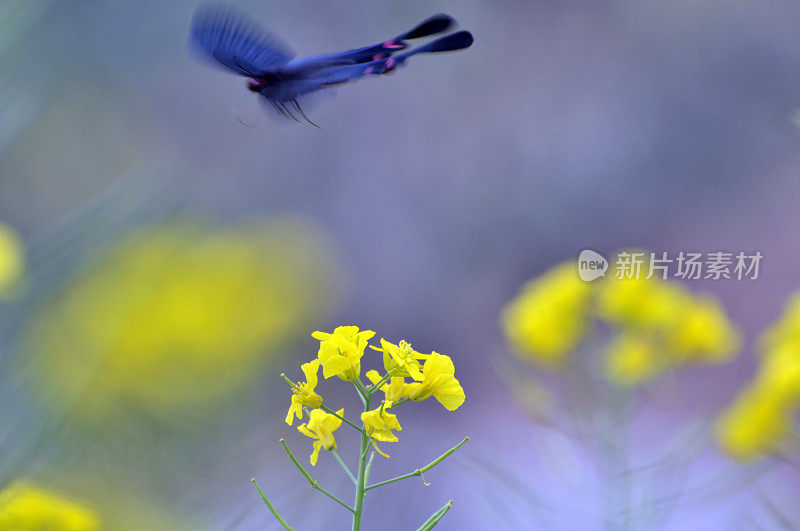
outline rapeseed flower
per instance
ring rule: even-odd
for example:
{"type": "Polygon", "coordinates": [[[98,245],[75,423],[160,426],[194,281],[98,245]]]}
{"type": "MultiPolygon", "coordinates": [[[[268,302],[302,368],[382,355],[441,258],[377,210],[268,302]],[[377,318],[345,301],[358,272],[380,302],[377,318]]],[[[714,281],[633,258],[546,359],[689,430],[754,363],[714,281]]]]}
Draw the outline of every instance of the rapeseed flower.
{"type": "Polygon", "coordinates": [[[407,341],[401,340],[398,344],[394,344],[381,338],[381,347],[370,346],[372,349],[383,352],[383,357],[384,367],[387,372],[391,372],[395,376],[410,376],[413,380],[422,381],[421,366],[419,360],[427,358],[429,355],[423,354],[414,350],[407,341]]]}
{"type": "Polygon", "coordinates": [[[682,305],[680,316],[669,331],[666,337],[666,349],[675,354],[679,361],[714,362],[727,361],[736,351],[740,345],[740,339],[739,334],[727,317],[723,307],[719,301],[707,296],[687,297],[682,305]]]}
{"type": "Polygon", "coordinates": [[[339,326],[331,333],[316,331],[311,336],[320,341],[318,357],[322,364],[324,378],[329,378],[333,376],[338,376],[345,381],[353,381],[359,378],[360,372],[360,361],[369,340],[376,334],[370,330],[359,331],[358,326],[339,326]]]}
{"type": "Polygon", "coordinates": [[[607,348],[606,369],[607,376],[610,381],[627,386],[634,386],[651,380],[666,368],[667,364],[663,353],[659,351],[655,343],[645,336],[634,333],[622,333],[612,340],[607,348]]]}
{"type": "Polygon", "coordinates": [[[605,351],[605,372],[608,379],[618,384],[628,386],[641,385],[656,378],[669,369],[692,363],[714,363],[729,360],[740,346],[739,334],[728,318],[721,304],[711,296],[694,294],[679,284],[656,277],[647,278],[647,267],[642,267],[638,277],[628,278],[610,274],[591,283],[580,280],[573,261],[560,265],[527,284],[520,295],[505,308],[501,319],[508,341],[515,350],[538,365],[550,368],[564,367],[571,353],[586,336],[588,330],[608,331],[609,343],[605,351]]]}
{"type": "Polygon", "coordinates": [[[454,365],[450,357],[433,351],[425,361],[422,371],[422,381],[407,384],[405,392],[410,399],[416,401],[422,401],[432,396],[444,406],[447,410],[452,411],[461,406],[465,400],[465,394],[459,382],[454,375],[455,370],[454,365]]]}
{"type": "MultiPolygon", "coordinates": [[[[331,333],[316,331],[311,335],[320,342],[317,358],[301,367],[307,382],[296,383],[281,373],[282,378],[291,386],[293,392],[292,401],[285,420],[290,426],[295,417],[301,418],[306,407],[312,408],[308,415],[308,422],[300,425],[298,431],[314,440],[310,463],[315,467],[321,449],[329,450],[356,489],[355,501],[352,506],[321,486],[300,463],[284,440],[280,441],[289,458],[312,488],[322,493],[352,514],[352,530],[361,529],[362,514],[367,491],[415,476],[421,476],[468,442],[468,436],[425,466],[419,467],[409,474],[370,484],[369,480],[374,454],[368,455],[371,448],[384,457],[390,457],[378,447],[377,442],[396,442],[402,428],[392,408],[413,400],[419,401],[433,396],[449,410],[457,409],[465,400],[465,394],[455,375],[452,359],[436,352],[425,354],[415,351],[406,340],[395,344],[382,339],[380,348],[371,349],[383,353],[385,373],[370,369],[365,375],[372,385],[365,385],[360,376],[361,362],[369,342],[375,333],[370,330],[361,330],[356,326],[338,326],[331,333]],[[321,365],[325,379],[334,376],[352,383],[352,388],[364,407],[357,422],[344,417],[344,408],[334,413],[316,392],[318,370],[321,365]],[[360,433],[357,471],[345,462],[339,454],[334,433],[343,423],[360,433]],[[375,395],[382,392],[386,396],[379,406],[373,408],[375,395]],[[406,384],[406,377],[418,380],[406,384]]],[[[281,515],[253,477],[252,481],[262,499],[284,529],[294,529],[281,515]]],[[[422,527],[429,528],[443,517],[450,505],[437,511],[422,527]]]]}
{"type": "Polygon", "coordinates": [[[759,341],[760,361],[757,375],[718,419],[716,435],[719,445],[734,458],[744,460],[753,460],[768,454],[784,451],[788,446],[792,434],[796,429],[795,419],[800,407],[800,294],[795,294],[788,303],[782,316],[763,333],[759,341]]]}
{"type": "Polygon", "coordinates": [[[299,337],[300,325],[324,304],[325,266],[314,239],[299,225],[269,222],[212,230],[185,222],[177,221],[144,230],[121,241],[84,268],[57,298],[34,317],[24,342],[37,366],[38,384],[52,408],[70,407],[70,416],[100,424],[144,416],[170,423],[177,419],[207,419],[211,410],[222,411],[227,401],[257,381],[261,369],[286,343],[299,337]]]}
{"type": "MultiPolygon", "coordinates": [[[[393,403],[387,400],[379,407],[372,410],[363,412],[361,418],[367,436],[374,440],[385,442],[397,442],[398,438],[393,430],[401,431],[402,429],[395,415],[387,412],[387,409],[391,408],[393,403]]],[[[382,455],[387,458],[391,457],[382,451],[373,441],[373,447],[382,455]]]]}
{"type": "MultiPolygon", "coordinates": [[[[405,382],[405,378],[401,376],[392,376],[389,381],[382,384],[379,390],[383,392],[387,401],[396,402],[408,396],[407,385],[405,382]]],[[[367,372],[366,377],[371,381],[373,385],[377,385],[382,379],[379,373],[375,369],[367,372]]]]}
{"type": "Polygon", "coordinates": [[[285,421],[288,425],[292,425],[294,417],[302,419],[303,408],[308,407],[314,409],[321,407],[323,401],[321,396],[314,391],[319,380],[317,375],[320,365],[319,358],[303,364],[302,363],[301,368],[306,378],[306,382],[300,382],[293,387],[290,407],[287,414],[285,421]]]}
{"type": "Polygon", "coordinates": [[[580,279],[573,263],[565,263],[546,273],[541,277],[526,284],[519,295],[504,309],[501,320],[506,335],[515,352],[521,356],[548,367],[561,367],[566,363],[569,353],[584,337],[590,325],[591,295],[593,291],[592,285],[580,279]]]}
{"type": "Polygon", "coordinates": [[[17,482],[0,491],[0,531],[34,531],[47,530],[70,531],[93,531],[100,528],[100,519],[93,511],[84,506],[24,482],[17,482]]]}
{"type": "Polygon", "coordinates": [[[340,418],[344,413],[344,408],[336,412],[338,416],[327,413],[320,409],[314,409],[309,414],[309,420],[307,424],[304,423],[297,428],[301,433],[315,440],[313,444],[313,451],[310,457],[310,462],[312,466],[316,465],[319,453],[322,448],[328,451],[336,449],[336,441],[333,434],[342,424],[342,419],[340,418]]]}
{"type": "Polygon", "coordinates": [[[716,438],[722,448],[734,458],[745,461],[752,461],[766,454],[780,451],[786,445],[787,439],[794,426],[793,413],[778,396],[766,389],[753,387],[745,390],[732,406],[728,408],[718,420],[716,427],[716,438]]]}

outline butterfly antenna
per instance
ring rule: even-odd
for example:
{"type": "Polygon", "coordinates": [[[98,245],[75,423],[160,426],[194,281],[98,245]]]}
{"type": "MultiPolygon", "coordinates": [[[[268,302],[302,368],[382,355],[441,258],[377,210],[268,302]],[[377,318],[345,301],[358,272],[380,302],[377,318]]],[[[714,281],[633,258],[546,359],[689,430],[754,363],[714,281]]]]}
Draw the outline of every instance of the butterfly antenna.
{"type": "Polygon", "coordinates": [[[280,102],[281,108],[285,111],[286,115],[298,123],[301,123],[301,120],[297,118],[287,106],[288,105],[284,102],[280,102]]]}
{"type": "Polygon", "coordinates": [[[269,102],[276,111],[277,112],[283,116],[288,119],[291,118],[287,113],[286,109],[280,105],[277,101],[270,99],[268,99],[269,102]]]}
{"type": "Polygon", "coordinates": [[[315,123],[309,119],[303,111],[297,99],[293,99],[292,102],[294,108],[308,123],[317,128],[320,129],[320,127],[315,123]]]}
{"type": "Polygon", "coordinates": [[[239,97],[234,107],[234,116],[239,123],[247,127],[256,127],[256,126],[244,122],[241,118],[241,112],[243,108],[244,102],[243,97],[239,97]]]}

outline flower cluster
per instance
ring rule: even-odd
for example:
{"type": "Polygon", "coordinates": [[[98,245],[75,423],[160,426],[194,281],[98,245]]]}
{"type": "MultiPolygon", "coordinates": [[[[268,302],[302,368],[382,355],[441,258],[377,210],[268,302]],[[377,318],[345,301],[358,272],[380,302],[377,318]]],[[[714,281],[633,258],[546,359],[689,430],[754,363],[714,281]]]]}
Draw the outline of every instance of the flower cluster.
{"type": "Polygon", "coordinates": [[[70,403],[70,416],[102,425],[112,422],[126,424],[132,418],[151,418],[171,424],[178,418],[199,421],[224,410],[226,401],[254,382],[259,371],[286,343],[299,337],[303,321],[325,306],[325,267],[314,238],[301,226],[280,221],[263,221],[217,227],[187,220],[177,220],[144,229],[117,242],[76,275],[65,290],[36,314],[25,334],[24,344],[37,371],[47,403],[56,410],[70,403]]]}
{"type": "MultiPolygon", "coordinates": [[[[294,418],[303,419],[303,411],[308,411],[309,422],[298,427],[300,432],[316,440],[310,460],[312,465],[316,464],[320,448],[336,450],[336,442],[332,433],[342,425],[343,410],[334,412],[323,405],[323,399],[316,391],[320,366],[325,379],[335,376],[355,384],[371,395],[378,391],[384,392],[385,399],[379,407],[362,413],[361,420],[368,436],[374,441],[395,442],[399,439],[394,432],[402,430],[396,416],[388,411],[407,401],[420,401],[433,397],[449,411],[454,411],[465,402],[465,394],[455,374],[454,365],[450,357],[433,351],[429,355],[415,351],[407,341],[401,340],[397,345],[381,338],[379,347],[368,344],[376,333],[369,330],[360,331],[357,326],[339,326],[331,333],[316,331],[311,336],[320,341],[317,358],[300,366],[307,381],[295,383],[287,379],[292,387],[291,403],[285,421],[292,426],[294,418]],[[373,385],[365,387],[361,382],[361,360],[368,347],[383,354],[384,373],[374,370],[367,371],[366,376],[373,385]]],[[[376,450],[385,455],[375,446],[376,450]]]]}
{"type": "Polygon", "coordinates": [[[554,368],[564,367],[570,360],[570,354],[594,328],[610,329],[613,334],[606,351],[605,370],[608,379],[622,385],[637,385],[652,380],[670,368],[692,363],[712,363],[728,360],[738,349],[739,336],[720,303],[710,296],[693,294],[681,285],[658,278],[618,278],[613,274],[591,283],[579,279],[574,261],[558,266],[526,285],[519,296],[505,308],[501,321],[507,337],[517,354],[539,365],[554,368]]]}
{"type": "Polygon", "coordinates": [[[761,353],[759,369],[756,376],[718,420],[717,427],[717,438],[721,446],[733,457],[744,460],[751,460],[769,453],[780,453],[788,446],[795,427],[795,417],[800,408],[800,292],[792,297],[779,320],[762,335],[759,346],[761,353]]]}
{"type": "MultiPolygon", "coordinates": [[[[465,402],[465,393],[456,377],[452,358],[434,351],[425,354],[417,351],[404,339],[395,344],[382,338],[379,346],[368,344],[375,334],[372,330],[361,330],[356,326],[340,326],[329,332],[314,331],[311,336],[319,341],[318,357],[300,366],[306,381],[295,382],[285,375],[281,375],[291,386],[292,393],[285,421],[290,427],[296,419],[308,419],[297,428],[299,432],[313,440],[313,449],[309,460],[312,466],[317,466],[321,449],[329,451],[353,483],[356,492],[354,505],[349,505],[320,486],[296,458],[284,440],[280,441],[290,459],[313,489],[317,490],[352,513],[352,530],[359,531],[366,491],[412,477],[420,477],[466,443],[468,436],[427,465],[407,474],[373,484],[368,483],[375,454],[390,457],[377,446],[377,442],[397,442],[402,427],[395,412],[397,407],[407,402],[418,402],[433,397],[449,411],[457,410],[465,402]],[[320,368],[325,379],[336,377],[351,384],[363,406],[358,421],[347,420],[344,408],[332,409],[317,390],[320,368]],[[361,435],[357,473],[353,473],[339,455],[335,432],[345,423],[361,435]],[[366,383],[360,378],[365,354],[372,351],[381,352],[383,370],[368,370],[365,375],[371,384],[366,383]],[[372,401],[381,392],[383,397],[379,404],[372,401]],[[370,447],[374,450],[367,460],[370,447]]],[[[452,507],[452,501],[432,514],[420,529],[432,529],[452,507]]],[[[285,530],[293,529],[281,516],[253,478],[254,484],[266,505],[285,530]]]]}

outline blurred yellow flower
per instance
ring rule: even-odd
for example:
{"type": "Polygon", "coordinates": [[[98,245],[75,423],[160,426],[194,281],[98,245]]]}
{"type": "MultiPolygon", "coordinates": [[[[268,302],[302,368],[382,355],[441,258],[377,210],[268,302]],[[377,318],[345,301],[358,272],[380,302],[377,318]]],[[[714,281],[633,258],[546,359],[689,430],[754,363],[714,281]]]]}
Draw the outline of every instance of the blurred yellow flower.
{"type": "Polygon", "coordinates": [[[569,262],[558,266],[524,286],[519,296],[504,309],[502,316],[502,325],[509,341],[517,353],[545,366],[556,367],[563,365],[569,353],[583,338],[589,326],[590,297],[592,293],[592,285],[579,279],[574,263],[569,262]]]}
{"type": "Polygon", "coordinates": [[[643,276],[639,278],[625,279],[608,278],[599,283],[596,304],[598,317],[616,326],[635,329],[655,330],[673,327],[680,318],[683,304],[688,294],[680,285],[669,283],[657,278],[647,279],[643,276]]]}
{"type": "Polygon", "coordinates": [[[728,319],[721,304],[711,296],[694,294],[679,284],[663,280],[656,276],[648,278],[648,266],[641,267],[639,275],[628,278],[610,274],[592,282],[581,281],[574,262],[569,262],[555,267],[540,278],[528,283],[522,294],[505,309],[502,319],[507,338],[517,351],[525,354],[538,365],[561,368],[595,322],[601,324],[603,329],[610,328],[611,340],[606,352],[605,369],[607,378],[616,383],[629,386],[643,384],[662,374],[667,369],[690,363],[709,363],[729,360],[735,353],[740,345],[739,333],[728,319]]]}
{"type": "Polygon", "coordinates": [[[721,447],[734,458],[747,461],[756,459],[765,454],[777,451],[785,444],[787,435],[793,430],[793,414],[778,398],[767,389],[759,388],[751,388],[746,390],[728,410],[718,420],[716,428],[716,437],[721,447]]]}
{"type": "Polygon", "coordinates": [[[100,519],[94,512],[83,506],[23,482],[16,482],[0,492],[0,531],[92,531],[100,528],[100,519]]]}
{"type": "Polygon", "coordinates": [[[360,361],[369,340],[376,334],[370,330],[359,331],[358,326],[339,326],[331,333],[316,331],[311,336],[320,341],[318,355],[323,367],[323,375],[326,379],[336,375],[347,381],[354,381],[360,376],[360,361]]]}
{"type": "Polygon", "coordinates": [[[381,347],[369,346],[374,350],[383,352],[383,357],[384,367],[387,372],[394,370],[393,376],[409,376],[415,380],[422,381],[421,365],[418,360],[427,358],[429,356],[415,351],[407,341],[401,340],[398,344],[394,344],[381,338],[381,347]]]}
{"type": "Polygon", "coordinates": [[[320,407],[323,401],[320,395],[314,392],[319,379],[317,375],[320,365],[319,358],[301,365],[301,369],[306,377],[306,382],[300,382],[292,389],[291,404],[286,417],[285,422],[291,426],[294,418],[302,419],[303,407],[306,406],[315,409],[320,407]]]}
{"type": "Polygon", "coordinates": [[[38,381],[54,407],[63,407],[84,418],[103,422],[117,417],[132,408],[162,419],[191,415],[199,419],[215,408],[222,411],[224,399],[254,383],[264,362],[298,334],[319,307],[324,307],[325,257],[320,254],[321,245],[306,228],[296,223],[262,222],[213,231],[189,223],[175,222],[147,230],[128,238],[88,268],[38,315],[27,334],[27,344],[38,365],[38,381]]]}
{"type": "Polygon", "coordinates": [[[727,317],[723,307],[718,301],[708,296],[686,296],[680,312],[680,316],[676,321],[673,329],[669,331],[667,348],[678,356],[683,361],[700,361],[707,362],[726,361],[740,348],[740,339],[739,334],[727,317]]]}
{"type": "Polygon", "coordinates": [[[385,442],[395,442],[399,440],[392,430],[402,431],[402,429],[395,415],[387,411],[392,405],[392,401],[386,401],[380,406],[372,410],[361,413],[361,419],[364,424],[367,435],[373,439],[385,442]]]}
{"type": "Polygon", "coordinates": [[[665,368],[666,362],[664,353],[659,351],[654,342],[648,338],[636,333],[621,333],[612,341],[607,348],[606,373],[609,380],[616,383],[628,386],[640,384],[651,380],[665,368]]]}
{"type": "Polygon", "coordinates": [[[787,408],[800,407],[800,344],[792,340],[776,345],[762,355],[759,373],[753,385],[758,388],[765,389],[787,408]]]}
{"type": "Polygon", "coordinates": [[[23,252],[21,244],[15,232],[8,226],[0,223],[0,299],[7,293],[9,288],[19,279],[22,274],[24,265],[23,252]]]}
{"type": "Polygon", "coordinates": [[[745,460],[752,460],[767,454],[781,451],[787,447],[792,434],[796,428],[794,420],[800,408],[800,293],[792,296],[782,316],[762,334],[759,344],[761,350],[760,363],[757,375],[722,415],[717,424],[717,438],[720,446],[734,458],[745,460]]]}
{"type": "Polygon", "coordinates": [[[783,311],[782,315],[762,335],[760,339],[760,349],[765,352],[778,345],[789,343],[789,342],[800,345],[800,291],[791,296],[783,311]]]}
{"type": "Polygon", "coordinates": [[[303,424],[298,427],[298,431],[307,436],[315,440],[313,444],[313,451],[310,457],[310,462],[312,466],[316,465],[321,447],[327,450],[336,449],[336,441],[332,433],[341,426],[342,422],[341,418],[344,414],[344,409],[341,409],[336,412],[339,417],[327,413],[320,409],[315,409],[310,412],[308,425],[303,424]]]}
{"type": "Polygon", "coordinates": [[[422,382],[414,382],[406,385],[405,392],[410,399],[416,401],[422,401],[432,396],[444,406],[449,411],[455,410],[465,402],[465,394],[459,382],[454,376],[455,369],[451,358],[433,351],[425,362],[422,369],[423,377],[422,382]]]}

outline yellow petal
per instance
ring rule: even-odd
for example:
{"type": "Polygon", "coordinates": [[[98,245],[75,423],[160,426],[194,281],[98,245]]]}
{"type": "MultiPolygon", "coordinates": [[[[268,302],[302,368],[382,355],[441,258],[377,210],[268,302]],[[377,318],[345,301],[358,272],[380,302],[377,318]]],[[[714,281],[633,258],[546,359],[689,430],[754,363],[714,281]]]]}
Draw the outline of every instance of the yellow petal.
{"type": "Polygon", "coordinates": [[[447,375],[440,375],[437,379],[431,386],[432,396],[442,404],[447,410],[452,411],[461,406],[465,400],[465,394],[458,380],[454,377],[447,375]]]}
{"type": "Polygon", "coordinates": [[[317,374],[320,364],[320,359],[316,359],[302,365],[301,364],[301,369],[305,375],[308,389],[312,390],[317,386],[318,380],[317,374]]]}
{"type": "Polygon", "coordinates": [[[315,466],[317,462],[319,453],[321,448],[322,448],[322,443],[319,441],[315,441],[313,444],[313,451],[311,455],[310,456],[310,462],[312,466],[315,466]]]}
{"type": "Polygon", "coordinates": [[[453,376],[455,372],[454,364],[449,356],[440,354],[434,351],[426,361],[423,367],[423,372],[425,380],[433,379],[442,374],[453,376]]]}
{"type": "Polygon", "coordinates": [[[288,411],[285,421],[288,425],[292,426],[295,415],[298,419],[302,417],[302,406],[293,400],[288,411]]]}
{"type": "Polygon", "coordinates": [[[374,441],[373,441],[372,445],[379,454],[387,458],[388,460],[390,457],[390,456],[382,451],[377,445],[374,441]]]}
{"type": "Polygon", "coordinates": [[[308,428],[306,424],[304,423],[297,428],[299,432],[309,437],[314,439],[318,439],[318,436],[308,428]]]}
{"type": "Polygon", "coordinates": [[[328,378],[342,374],[353,367],[352,362],[347,357],[341,356],[333,356],[322,360],[324,378],[328,378]]]}

